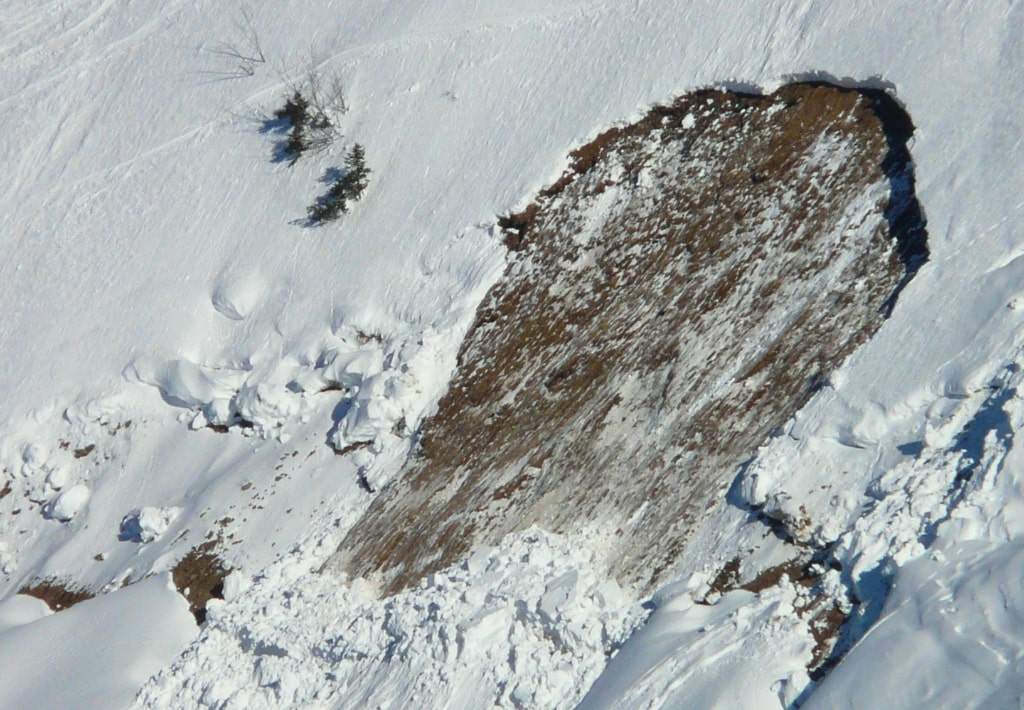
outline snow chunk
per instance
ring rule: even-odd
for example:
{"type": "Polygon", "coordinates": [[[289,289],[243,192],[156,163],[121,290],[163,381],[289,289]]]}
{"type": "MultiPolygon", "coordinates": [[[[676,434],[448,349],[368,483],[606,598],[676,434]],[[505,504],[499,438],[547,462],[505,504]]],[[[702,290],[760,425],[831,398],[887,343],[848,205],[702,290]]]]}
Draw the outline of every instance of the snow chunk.
{"type": "Polygon", "coordinates": [[[121,520],[119,540],[143,543],[150,543],[163,535],[180,513],[182,509],[175,507],[158,508],[154,507],[144,507],[127,515],[121,520]]]}
{"type": "Polygon", "coordinates": [[[239,416],[259,427],[269,429],[277,425],[282,421],[297,416],[301,408],[300,400],[286,388],[264,383],[242,385],[235,399],[235,408],[239,416]]]}
{"type": "Polygon", "coordinates": [[[47,453],[45,449],[37,443],[33,443],[26,446],[23,451],[22,456],[23,463],[30,469],[37,469],[45,463],[47,458],[47,453]]]}
{"type": "Polygon", "coordinates": [[[63,522],[69,522],[85,508],[91,496],[90,489],[85,485],[80,483],[64,491],[50,503],[46,512],[47,517],[63,522]]]}
{"type": "Polygon", "coordinates": [[[244,371],[206,368],[186,360],[162,362],[148,358],[140,358],[126,369],[125,376],[130,380],[152,385],[157,387],[168,401],[179,406],[198,408],[219,399],[228,401],[237,391],[245,375],[244,371]]]}
{"type": "Polygon", "coordinates": [[[366,379],[383,371],[384,363],[384,353],[378,345],[347,352],[339,349],[331,349],[325,356],[326,363],[323,369],[323,377],[327,380],[348,387],[358,386],[366,379]]]}
{"type": "Polygon", "coordinates": [[[54,490],[58,491],[65,487],[69,482],[70,477],[66,468],[62,467],[57,467],[50,470],[46,478],[46,484],[54,490]]]}
{"type": "Polygon", "coordinates": [[[248,590],[252,585],[251,580],[240,571],[236,570],[229,573],[225,578],[223,584],[223,594],[225,602],[229,602],[237,598],[248,590]]]}

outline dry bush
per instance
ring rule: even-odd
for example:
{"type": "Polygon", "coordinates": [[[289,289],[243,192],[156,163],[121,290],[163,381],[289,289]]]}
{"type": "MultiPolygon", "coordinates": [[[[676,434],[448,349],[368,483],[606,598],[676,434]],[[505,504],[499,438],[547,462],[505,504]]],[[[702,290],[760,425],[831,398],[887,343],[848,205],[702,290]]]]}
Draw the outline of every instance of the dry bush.
{"type": "Polygon", "coordinates": [[[258,66],[266,63],[266,58],[254,20],[251,8],[247,5],[241,5],[232,38],[215,44],[206,51],[218,58],[225,66],[204,73],[216,79],[244,78],[253,76],[258,66]]]}

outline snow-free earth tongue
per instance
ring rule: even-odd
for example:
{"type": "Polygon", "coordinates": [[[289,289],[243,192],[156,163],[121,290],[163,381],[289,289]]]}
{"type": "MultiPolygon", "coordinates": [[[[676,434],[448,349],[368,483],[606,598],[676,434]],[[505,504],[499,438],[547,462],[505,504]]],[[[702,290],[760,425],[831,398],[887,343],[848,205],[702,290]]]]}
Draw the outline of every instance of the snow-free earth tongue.
{"type": "Polygon", "coordinates": [[[334,561],[351,575],[375,577],[392,593],[457,560],[478,543],[496,544],[506,533],[534,524],[562,533],[599,520],[617,530],[611,570],[624,582],[647,591],[665,578],[710,503],[721,495],[739,465],[814,395],[849,354],[878,331],[901,289],[929,254],[907,142],[914,128],[904,111],[885,92],[806,83],[787,85],[767,97],[714,90],[691,93],[627,126],[607,131],[572,154],[572,167],[525,211],[502,220],[513,257],[506,274],[485,298],[459,354],[458,369],[434,416],[423,427],[421,452],[378,498],[340,546],[334,561]]]}

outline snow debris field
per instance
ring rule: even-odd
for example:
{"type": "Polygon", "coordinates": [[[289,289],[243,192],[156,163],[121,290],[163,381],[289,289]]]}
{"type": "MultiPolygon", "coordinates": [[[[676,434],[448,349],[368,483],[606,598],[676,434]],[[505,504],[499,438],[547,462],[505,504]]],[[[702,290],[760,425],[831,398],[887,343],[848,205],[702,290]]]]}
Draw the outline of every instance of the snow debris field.
{"type": "Polygon", "coordinates": [[[1024,2],[623,0],[244,1],[6,0],[0,13],[0,704],[0,708],[256,707],[389,708],[1005,708],[1024,698],[1024,452],[1016,435],[1024,425],[1024,2]],[[366,147],[367,187],[337,220],[313,226],[307,210],[341,180],[354,143],[366,147]],[[296,91],[311,99],[308,124],[280,112],[296,91]]]}
{"type": "Polygon", "coordinates": [[[196,706],[273,708],[282,706],[415,707],[472,707],[482,702],[514,707],[547,707],[577,701],[603,669],[607,656],[623,642],[644,612],[604,571],[585,546],[534,529],[508,539],[499,549],[479,548],[462,563],[426,578],[419,587],[383,600],[360,579],[347,586],[316,570],[317,556],[298,550],[251,580],[228,580],[224,601],[214,603],[200,636],[176,662],[146,685],[139,700],[146,707],[196,706]]]}

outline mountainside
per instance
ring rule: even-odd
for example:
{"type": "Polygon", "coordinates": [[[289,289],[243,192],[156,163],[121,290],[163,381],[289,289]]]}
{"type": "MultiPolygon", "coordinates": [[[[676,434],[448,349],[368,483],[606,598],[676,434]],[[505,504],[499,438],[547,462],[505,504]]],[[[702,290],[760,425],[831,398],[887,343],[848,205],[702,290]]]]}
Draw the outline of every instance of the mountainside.
{"type": "Polygon", "coordinates": [[[0,393],[0,707],[1005,707],[1021,697],[1021,423],[1024,143],[1024,3],[767,0],[754,6],[711,0],[428,2],[9,0],[0,16],[0,393]],[[310,220],[345,181],[357,143],[369,171],[332,222],[310,220]],[[312,99],[305,117],[293,109],[296,92],[312,99]]]}

